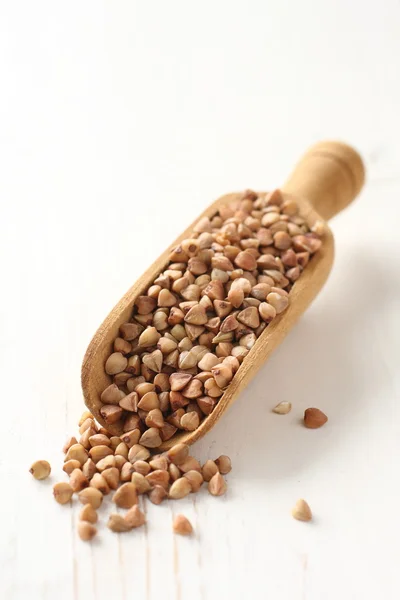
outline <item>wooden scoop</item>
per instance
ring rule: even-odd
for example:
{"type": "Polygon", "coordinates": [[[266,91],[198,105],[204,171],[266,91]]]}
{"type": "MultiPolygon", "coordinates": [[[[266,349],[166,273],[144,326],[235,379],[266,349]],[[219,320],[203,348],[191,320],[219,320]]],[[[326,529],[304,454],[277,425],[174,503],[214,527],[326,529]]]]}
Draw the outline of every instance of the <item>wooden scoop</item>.
{"type": "MultiPolygon", "coordinates": [[[[355,150],[344,144],[336,142],[323,142],[315,145],[305,154],[282,189],[285,197],[293,197],[299,205],[300,213],[311,228],[317,220],[326,221],[346,207],[358,194],[364,184],[364,168],[361,158],[355,150]]],[[[334,242],[332,232],[326,225],[322,247],[312,258],[290,292],[290,303],[288,309],[272,321],[258,339],[211,414],[203,420],[198,429],[192,432],[179,432],[158,449],[166,449],[178,442],[193,443],[210,430],[234,401],[317,295],[328,277],[334,257],[334,242]]],[[[176,246],[184,239],[189,237],[196,223],[192,223],[178,238],[154,263],[126,293],[107,317],[94,336],[86,352],[82,367],[82,385],[85,403],[97,420],[115,435],[121,434],[120,425],[106,425],[99,412],[102,405],[100,398],[101,392],[112,382],[104,369],[106,360],[112,351],[112,346],[122,324],[130,320],[135,299],[145,291],[168,263],[170,248],[176,246]]],[[[208,207],[199,218],[205,216],[212,217],[220,207],[238,198],[241,194],[231,193],[220,198],[208,207]]]]}

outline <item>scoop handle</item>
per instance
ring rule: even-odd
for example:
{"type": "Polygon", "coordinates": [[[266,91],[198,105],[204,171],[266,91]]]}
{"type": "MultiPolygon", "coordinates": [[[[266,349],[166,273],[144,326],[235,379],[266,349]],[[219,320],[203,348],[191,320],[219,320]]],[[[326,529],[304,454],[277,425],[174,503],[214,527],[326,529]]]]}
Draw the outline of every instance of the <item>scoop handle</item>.
{"type": "Polygon", "coordinates": [[[363,162],[357,151],[344,143],[332,141],[324,141],[316,144],[309,149],[300,160],[289,178],[283,187],[284,192],[306,198],[323,219],[328,220],[342,210],[355,199],[364,184],[365,172],[363,162]]]}

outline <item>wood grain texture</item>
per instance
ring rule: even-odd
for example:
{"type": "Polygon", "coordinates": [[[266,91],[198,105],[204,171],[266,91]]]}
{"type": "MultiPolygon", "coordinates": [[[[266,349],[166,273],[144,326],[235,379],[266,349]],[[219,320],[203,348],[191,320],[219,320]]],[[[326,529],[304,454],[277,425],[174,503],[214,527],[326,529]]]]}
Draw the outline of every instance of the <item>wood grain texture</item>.
{"type": "MultiPolygon", "coordinates": [[[[344,208],[357,196],[364,182],[364,168],[361,158],[353,148],[338,142],[322,142],[310,148],[298,164],[289,180],[284,186],[285,198],[294,198],[299,206],[300,214],[311,228],[317,220],[330,217],[344,208]]],[[[319,292],[328,277],[333,262],[334,243],[331,231],[327,225],[322,248],[311,260],[290,292],[290,303],[288,309],[273,320],[259,337],[212,413],[204,419],[194,432],[181,432],[162,444],[161,449],[166,449],[179,442],[191,444],[207,433],[220,419],[291,329],[319,292]]],[[[112,350],[112,345],[121,325],[130,320],[134,302],[153,282],[160,272],[166,267],[171,249],[190,236],[196,221],[205,216],[212,218],[220,207],[238,199],[241,193],[233,193],[221,197],[207,208],[152,265],[127,292],[114,308],[97,331],[88,348],[82,366],[82,388],[86,404],[99,422],[118,436],[122,431],[119,424],[107,425],[100,414],[101,405],[100,394],[113,381],[104,371],[104,363],[112,350]]]]}
{"type": "Polygon", "coordinates": [[[293,172],[284,186],[285,191],[306,199],[323,219],[329,220],[350,204],[359,193],[364,185],[365,177],[364,165],[360,156],[353,148],[341,142],[327,142],[318,143],[307,151],[296,166],[293,172]]]}

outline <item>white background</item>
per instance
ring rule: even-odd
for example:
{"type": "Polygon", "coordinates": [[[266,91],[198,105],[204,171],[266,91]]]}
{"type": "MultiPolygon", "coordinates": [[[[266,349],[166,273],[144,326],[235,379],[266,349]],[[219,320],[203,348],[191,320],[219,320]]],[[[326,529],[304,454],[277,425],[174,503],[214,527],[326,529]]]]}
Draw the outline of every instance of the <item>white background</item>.
{"type": "Polygon", "coordinates": [[[208,1],[4,1],[0,2],[0,108],[1,396],[0,473],[1,477],[0,592],[1,600],[212,600],[220,598],[262,600],[398,600],[400,593],[400,406],[399,345],[400,47],[400,6],[398,0],[208,1]],[[226,498],[212,498],[205,491],[177,504],[147,505],[149,528],[123,536],[111,534],[102,523],[97,541],[86,545],[76,537],[77,508],[61,507],[53,501],[50,488],[61,474],[61,447],[67,433],[73,433],[81,411],[80,365],[87,344],[102,319],[140,273],[207,204],[223,193],[248,187],[267,189],[282,183],[300,155],[313,141],[337,137],[357,146],[368,168],[368,182],[360,198],[331,224],[337,239],[337,258],[330,280],[312,307],[218,426],[193,451],[201,459],[229,453],[234,465],[226,498]],[[194,539],[172,539],[171,513],[185,512],[197,530],[194,539]],[[306,430],[300,423],[303,409],[316,405],[329,415],[329,424],[317,431],[306,430]],[[35,482],[27,472],[32,460],[48,457],[54,467],[51,482],[35,482]],[[293,521],[289,512],[297,497],[307,498],[316,517],[311,525],[293,521]],[[293,412],[282,418],[270,410],[281,399],[293,401],[293,412]]]}

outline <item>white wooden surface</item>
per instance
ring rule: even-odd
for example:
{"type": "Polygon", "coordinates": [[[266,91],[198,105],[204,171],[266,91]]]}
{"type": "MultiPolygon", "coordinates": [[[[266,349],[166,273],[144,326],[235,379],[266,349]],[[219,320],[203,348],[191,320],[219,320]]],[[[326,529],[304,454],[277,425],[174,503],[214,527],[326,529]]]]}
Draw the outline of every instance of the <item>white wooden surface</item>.
{"type": "Polygon", "coordinates": [[[269,599],[274,600],[398,600],[400,592],[399,563],[400,442],[399,307],[400,84],[400,4],[394,0],[365,0],[210,2],[42,2],[0,2],[0,240],[2,277],[1,308],[1,475],[0,592],[1,600],[159,600],[269,599]],[[222,193],[247,187],[266,188],[281,184],[301,152],[318,138],[341,138],[359,147],[368,167],[368,184],[359,200],[332,223],[337,238],[337,259],[332,276],[317,301],[221,423],[194,450],[201,460],[227,452],[234,460],[227,496],[216,500],[206,494],[158,507],[147,504],[148,528],[125,536],[112,535],[102,523],[97,541],[84,545],[75,533],[78,507],[60,507],[51,498],[51,485],[61,475],[61,446],[67,433],[73,432],[82,408],[79,377],[82,355],[97,325],[138,274],[206,204],[222,193]],[[318,406],[330,416],[328,424],[319,431],[304,430],[299,421],[307,406],[318,406]],[[177,511],[185,513],[195,524],[195,539],[172,538],[171,517],[177,511]],[[51,460],[54,474],[49,482],[34,482],[27,471],[32,460],[43,457],[51,460]],[[290,510],[297,497],[307,498],[315,514],[313,524],[302,524],[291,519],[290,510]],[[279,400],[293,401],[293,413],[283,418],[270,412],[279,400]]]}

